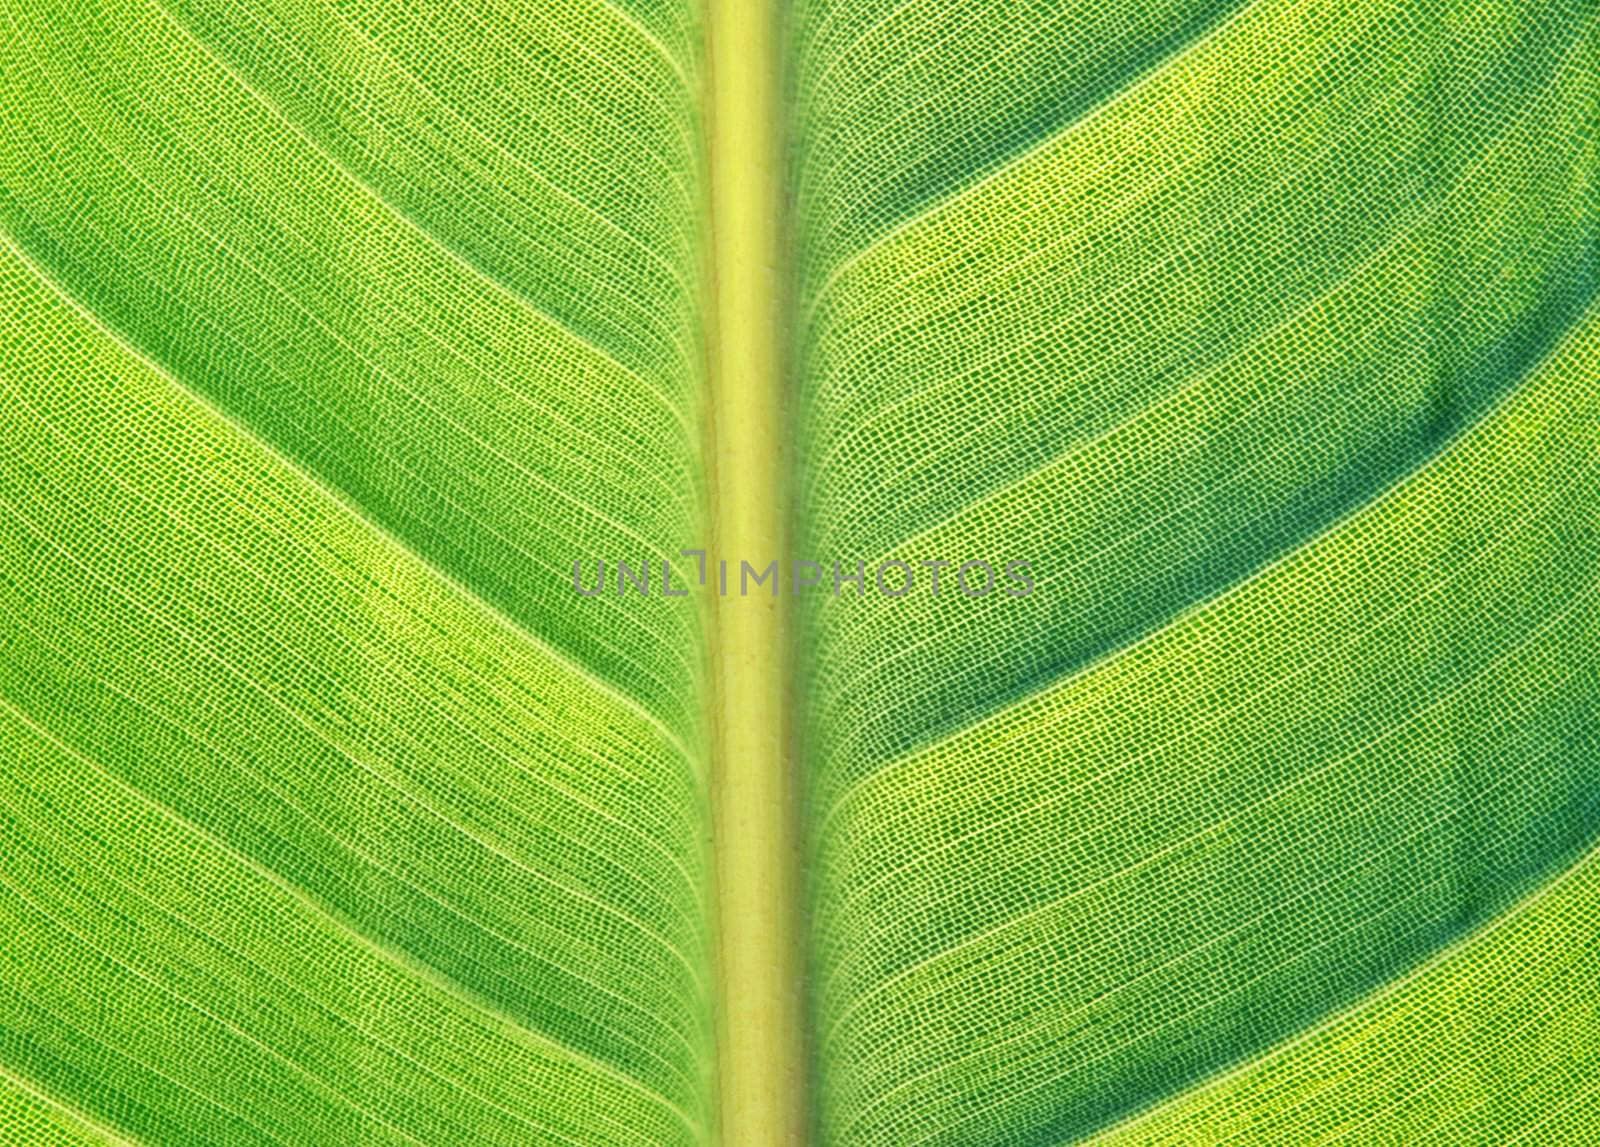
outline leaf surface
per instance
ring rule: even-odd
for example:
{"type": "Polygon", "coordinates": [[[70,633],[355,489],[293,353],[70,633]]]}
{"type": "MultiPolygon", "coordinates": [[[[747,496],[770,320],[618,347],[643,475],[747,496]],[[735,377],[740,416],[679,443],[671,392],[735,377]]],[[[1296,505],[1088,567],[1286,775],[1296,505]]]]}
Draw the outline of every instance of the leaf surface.
{"type": "MultiPolygon", "coordinates": [[[[1569,1027],[1542,1031],[1504,998],[1406,1063],[1324,1039],[1264,1058],[1460,943],[1447,983],[1402,994],[1377,1023],[1441,1025],[1442,997],[1512,958],[1504,915],[1575,862],[1600,831],[1596,477],[1595,15],[1579,5],[1374,2],[1010,6],[804,3],[798,25],[802,549],[813,555],[908,563],[920,585],[904,597],[829,595],[806,613],[815,1026],[823,1139],[842,1144],[1046,1143],[1078,1139],[1154,1105],[1182,1104],[1131,1131],[1199,1143],[1256,1128],[1262,1090],[1321,1071],[1349,1081],[1281,1116],[1263,1099],[1264,1142],[1311,1142],[1361,1103],[1387,1101],[1419,1074],[1485,1056],[1590,1123],[1595,1072],[1593,1001],[1556,974],[1518,999],[1570,1010],[1569,1027]],[[1029,560],[1036,591],[966,596],[954,579],[962,562],[1029,560]],[[1247,1084],[1179,1099],[1236,1064],[1260,1061],[1247,1084]],[[948,562],[936,597],[924,561],[948,562]],[[1502,1021],[1519,1034],[1491,1053],[1502,1021]]],[[[1485,1070],[1394,1115],[1449,1142],[1537,1138],[1549,1107],[1512,1100],[1485,1070]]],[[[1411,1142],[1376,1114],[1369,1133],[1411,1142]]]]}
{"type": "Polygon", "coordinates": [[[0,23],[3,451],[0,455],[0,851],[0,1064],[62,1103],[146,1142],[666,1143],[699,1141],[710,1125],[710,984],[702,627],[698,603],[573,594],[573,559],[656,561],[698,534],[704,493],[700,457],[698,36],[689,10],[570,6],[120,2],[9,4],[0,23]]]}
{"type": "Polygon", "coordinates": [[[818,1142],[843,1145],[1306,1142],[1579,1143],[1600,1137],[1600,233],[1595,186],[1600,22],[1585,0],[798,0],[789,12],[742,0],[0,0],[0,1144],[792,1144],[807,1103],[818,1142]],[[687,546],[763,566],[786,549],[824,564],[824,588],[788,599],[662,595],[659,569],[687,546]],[[574,593],[573,561],[616,585],[618,560],[652,570],[651,594],[574,593]],[[880,594],[880,563],[904,562],[917,588],[880,594]],[[812,1080],[802,1083],[796,1013],[810,1007],[812,1080]],[[969,595],[959,576],[984,562],[995,588],[969,595]],[[862,592],[826,585],[862,562],[862,592]]]}

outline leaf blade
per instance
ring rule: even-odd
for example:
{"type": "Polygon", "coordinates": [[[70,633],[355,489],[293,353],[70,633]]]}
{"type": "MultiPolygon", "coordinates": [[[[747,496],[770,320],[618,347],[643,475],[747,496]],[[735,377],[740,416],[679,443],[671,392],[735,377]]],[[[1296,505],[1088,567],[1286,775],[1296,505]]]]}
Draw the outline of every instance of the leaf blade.
{"type": "MultiPolygon", "coordinates": [[[[807,325],[801,331],[806,545],[850,559],[1034,561],[1036,594],[966,598],[952,587],[891,600],[828,599],[808,611],[808,732],[813,775],[813,941],[824,1139],[833,1143],[1044,1142],[1074,1139],[1171,1094],[1373,990],[1563,865],[1594,836],[1590,605],[1592,464],[1579,428],[1593,403],[1592,17],[1569,8],[1255,3],[1100,107],[996,170],[974,153],[949,197],[890,230],[842,244],[824,206],[801,218],[807,325]],[[1456,601],[1398,615],[1352,645],[1369,601],[1454,570],[1456,601]],[[1469,537],[1489,519],[1529,533],[1503,551],[1469,537]],[[1310,954],[1276,973],[1271,952],[1294,937],[1310,954]],[[1501,518],[1485,499],[1557,498],[1501,518]],[[1576,418],[1561,431],[1528,411],[1531,401],[1576,418]]],[[[897,6],[933,54],[964,17],[897,6]]],[[[810,107],[821,150],[853,103],[820,89],[810,107]]],[[[929,88],[943,123],[989,96],[929,88]]],[[[993,53],[1030,35],[1024,26],[990,37],[993,53]]]]}
{"type": "Polygon", "coordinates": [[[703,1142],[712,1121],[703,629],[696,603],[577,598],[570,563],[671,553],[697,532],[702,510],[694,17],[685,7],[639,14],[587,1],[502,12],[508,32],[475,48],[476,77],[440,45],[491,9],[420,12],[403,6],[8,5],[3,18],[0,381],[6,395],[0,607],[6,929],[17,937],[0,983],[1,1062],[44,1092],[140,1139],[194,1142],[703,1142]],[[598,177],[586,151],[653,143],[598,177]],[[595,75],[635,75],[608,95],[595,75]]]}

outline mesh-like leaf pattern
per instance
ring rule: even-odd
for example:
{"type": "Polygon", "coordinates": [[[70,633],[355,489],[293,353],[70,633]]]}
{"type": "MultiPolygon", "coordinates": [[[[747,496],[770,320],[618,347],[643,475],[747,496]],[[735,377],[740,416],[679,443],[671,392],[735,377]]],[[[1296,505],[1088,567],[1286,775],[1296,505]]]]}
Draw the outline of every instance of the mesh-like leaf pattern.
{"type": "MultiPolygon", "coordinates": [[[[1600,339],[1595,188],[1597,20],[1589,4],[1262,0],[1247,5],[814,3],[799,6],[798,108],[803,552],[911,564],[920,589],[893,599],[850,589],[815,603],[805,620],[817,1051],[824,1141],[854,1145],[1049,1143],[1082,1137],[1290,1040],[1458,943],[1471,943],[1442,976],[1492,978],[1507,955],[1500,916],[1563,870],[1600,834],[1600,339]],[[965,596],[951,575],[965,561],[1031,561],[1033,594],[965,596]],[[937,597],[923,560],[949,562],[937,597]]],[[[1536,1129],[1559,1102],[1570,1128],[1600,1120],[1594,999],[1554,972],[1524,998],[1567,1015],[1556,1035],[1529,1024],[1510,999],[1418,1052],[1410,1072],[1445,1073],[1518,1025],[1488,1069],[1436,1092],[1440,1139],[1491,1143],[1536,1129]],[[1544,1081],[1551,1103],[1497,1096],[1518,1077],[1544,1081]]],[[[1275,1126],[1278,1141],[1415,1082],[1395,1061],[1323,1041],[1313,1068],[1355,1082],[1275,1126]]],[[[1217,1104],[1157,1125],[1204,1143],[1218,1119],[1248,1130],[1243,1084],[1217,1104]]],[[[1442,1000],[1421,987],[1395,1005],[1436,1033],[1442,1000]]],[[[1411,1119],[1366,1112],[1366,1141],[1402,1141],[1411,1119]]]]}
{"type": "Polygon", "coordinates": [[[702,634],[697,602],[573,594],[574,558],[660,559],[700,534],[700,33],[687,6],[590,1],[466,4],[20,0],[0,14],[0,978],[0,1067],[50,1102],[140,1143],[686,1143],[711,1127],[702,634]]]}
{"type": "MultiPolygon", "coordinates": [[[[797,698],[811,801],[806,829],[820,1138],[849,1147],[1058,1143],[1589,1142],[1600,1138],[1600,21],[1588,0],[800,0],[793,7],[794,509],[797,556],[869,567],[865,589],[800,602],[797,698]],[[955,571],[1029,562],[1032,592],[964,593],[955,571]],[[876,593],[871,570],[904,561],[918,586],[876,593]]],[[[0,1143],[693,1144],[715,1136],[705,596],[576,596],[573,559],[659,561],[707,538],[707,155],[702,17],[692,0],[0,0],[0,1143]]],[[[778,671],[786,652],[739,648],[739,670],[778,671]]]]}

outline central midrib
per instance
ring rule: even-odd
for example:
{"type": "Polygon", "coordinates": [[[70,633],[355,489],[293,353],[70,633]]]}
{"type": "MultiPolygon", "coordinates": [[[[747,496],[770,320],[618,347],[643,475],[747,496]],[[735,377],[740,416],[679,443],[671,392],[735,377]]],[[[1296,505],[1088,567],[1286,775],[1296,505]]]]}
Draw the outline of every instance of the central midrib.
{"type": "MultiPolygon", "coordinates": [[[[806,1108],[803,1072],[797,831],[787,712],[788,629],[784,599],[762,592],[717,594],[712,721],[714,732],[713,808],[718,937],[718,1105],[721,1142],[739,1147],[798,1144],[803,1140],[806,1108]]],[[[734,571],[746,559],[759,569],[785,558],[784,450],[780,430],[783,354],[779,336],[782,299],[778,49],[772,0],[710,0],[708,11],[711,83],[708,102],[711,209],[710,362],[714,445],[712,475],[713,560],[724,559],[734,571]]]]}

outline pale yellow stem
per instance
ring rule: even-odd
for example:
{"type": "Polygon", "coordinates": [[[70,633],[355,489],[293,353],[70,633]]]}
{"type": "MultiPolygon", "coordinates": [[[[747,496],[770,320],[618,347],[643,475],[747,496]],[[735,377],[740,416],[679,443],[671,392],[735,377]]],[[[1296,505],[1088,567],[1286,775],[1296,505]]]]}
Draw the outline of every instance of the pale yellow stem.
{"type": "MultiPolygon", "coordinates": [[[[772,597],[764,584],[741,597],[741,560],[761,570],[775,558],[786,573],[783,485],[781,289],[779,100],[775,10],[771,0],[709,0],[711,66],[710,137],[714,295],[712,373],[716,452],[716,558],[728,562],[728,592],[718,602],[715,816],[720,945],[719,1101],[722,1141],[730,1147],[787,1147],[802,1141],[804,1122],[801,983],[797,936],[797,834],[786,698],[787,634],[785,599],[772,597]]],[[[714,566],[707,587],[715,593],[720,580],[714,566]]]]}

